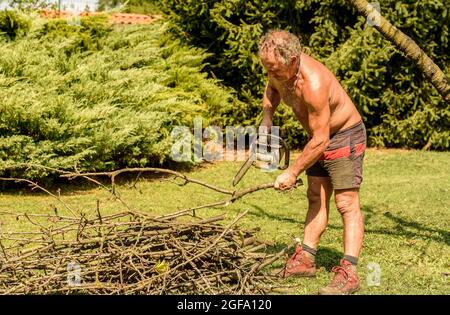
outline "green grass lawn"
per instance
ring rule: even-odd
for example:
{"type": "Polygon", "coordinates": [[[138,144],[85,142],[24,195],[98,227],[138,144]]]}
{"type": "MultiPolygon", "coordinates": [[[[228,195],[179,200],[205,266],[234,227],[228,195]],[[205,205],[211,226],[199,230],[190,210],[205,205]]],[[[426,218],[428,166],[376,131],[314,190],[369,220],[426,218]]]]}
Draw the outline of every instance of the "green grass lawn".
{"type": "MultiPolygon", "coordinates": [[[[359,294],[450,294],[450,213],[450,153],[369,149],[366,155],[363,185],[361,189],[362,209],[365,219],[365,240],[359,266],[362,288],[359,294]],[[369,286],[366,281],[369,263],[377,263],[381,268],[381,281],[379,286],[369,286]]],[[[260,227],[259,238],[272,241],[277,245],[272,250],[279,249],[290,243],[293,237],[301,237],[307,208],[306,185],[291,192],[279,193],[272,189],[253,193],[226,207],[198,210],[196,215],[206,217],[226,212],[230,221],[239,213],[248,209],[248,214],[238,223],[241,228],[260,227]]],[[[180,209],[225,199],[226,196],[193,184],[180,186],[165,178],[150,177],[137,182],[132,188],[132,177],[122,181],[118,188],[122,198],[133,208],[156,214],[170,213],[180,209]]],[[[342,221],[333,203],[328,228],[322,237],[317,256],[319,270],[316,279],[290,279],[285,282],[296,287],[294,292],[300,294],[314,294],[329,281],[331,268],[342,258],[342,221]]],[[[125,209],[118,201],[111,201],[106,191],[93,187],[85,187],[60,183],[62,198],[72,207],[94,215],[98,198],[101,202],[101,210],[104,214],[125,209]]],[[[0,211],[8,211],[34,213],[53,213],[53,205],[57,204],[56,200],[44,194],[31,193],[23,188],[19,190],[4,190],[0,195],[0,211]]],[[[241,162],[219,162],[192,169],[188,176],[222,187],[231,188],[231,181],[241,162]]],[[[239,187],[250,187],[262,183],[273,181],[280,172],[268,173],[252,168],[240,183],[239,187]]],[[[0,227],[5,231],[27,228],[23,220],[10,221],[0,215],[0,227]]],[[[273,267],[283,265],[281,261],[273,267]]]]}

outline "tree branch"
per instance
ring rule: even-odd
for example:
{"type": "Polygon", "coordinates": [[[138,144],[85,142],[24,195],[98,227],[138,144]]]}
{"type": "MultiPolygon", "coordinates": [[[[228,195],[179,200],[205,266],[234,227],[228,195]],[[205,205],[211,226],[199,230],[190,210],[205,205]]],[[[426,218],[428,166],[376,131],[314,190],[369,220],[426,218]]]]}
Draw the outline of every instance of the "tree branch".
{"type": "Polygon", "coordinates": [[[446,76],[443,72],[419,46],[408,36],[394,26],[385,18],[371,5],[365,0],[347,0],[362,16],[375,20],[374,26],[383,36],[391,42],[419,67],[421,71],[437,90],[446,102],[450,104],[450,85],[446,76]]]}

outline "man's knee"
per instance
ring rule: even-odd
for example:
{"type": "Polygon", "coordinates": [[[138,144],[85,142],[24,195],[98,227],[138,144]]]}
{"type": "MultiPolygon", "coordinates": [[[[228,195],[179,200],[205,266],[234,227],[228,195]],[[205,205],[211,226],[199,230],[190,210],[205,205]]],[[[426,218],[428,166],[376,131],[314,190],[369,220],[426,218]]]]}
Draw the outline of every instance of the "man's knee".
{"type": "Polygon", "coordinates": [[[309,204],[320,205],[322,204],[322,201],[328,202],[331,196],[332,192],[332,188],[331,184],[330,179],[326,177],[322,177],[308,176],[308,183],[307,196],[309,204]]]}
{"type": "Polygon", "coordinates": [[[345,191],[336,191],[335,194],[335,201],[337,209],[342,215],[350,213],[360,212],[359,201],[359,194],[357,190],[347,190],[345,191]]]}
{"type": "Polygon", "coordinates": [[[321,192],[320,187],[315,187],[309,186],[307,190],[307,197],[310,204],[317,204],[321,202],[321,192]]]}

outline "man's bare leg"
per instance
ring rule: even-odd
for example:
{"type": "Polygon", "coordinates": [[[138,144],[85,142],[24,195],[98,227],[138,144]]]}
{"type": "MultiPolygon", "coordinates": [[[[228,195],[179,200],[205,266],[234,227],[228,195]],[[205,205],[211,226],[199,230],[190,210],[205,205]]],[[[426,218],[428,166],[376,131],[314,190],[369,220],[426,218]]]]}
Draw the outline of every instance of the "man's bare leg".
{"type": "Polygon", "coordinates": [[[349,190],[335,190],[335,196],[336,206],[342,217],[344,226],[344,257],[341,261],[339,266],[334,267],[332,270],[335,274],[329,285],[319,290],[319,294],[350,294],[356,292],[359,288],[359,279],[357,274],[356,267],[363,242],[364,226],[363,217],[360,208],[359,192],[358,189],[351,189],[349,190]]]}
{"type": "Polygon", "coordinates": [[[308,200],[308,212],[306,218],[304,232],[303,244],[315,249],[317,248],[320,238],[327,225],[328,221],[330,199],[333,192],[331,182],[329,177],[308,176],[308,188],[307,192],[308,200]]]}
{"type": "Polygon", "coordinates": [[[362,214],[360,208],[359,189],[351,189],[349,190],[335,190],[335,200],[337,209],[342,216],[344,228],[344,255],[355,257],[359,257],[363,241],[364,231],[364,223],[362,214]]]}
{"type": "Polygon", "coordinates": [[[309,205],[305,225],[303,244],[296,246],[296,250],[292,257],[288,259],[284,268],[283,277],[295,276],[308,277],[314,276],[316,272],[315,259],[316,249],[321,236],[325,229],[328,222],[329,202],[333,191],[329,177],[324,177],[308,176],[308,190],[307,192],[309,205]]]}

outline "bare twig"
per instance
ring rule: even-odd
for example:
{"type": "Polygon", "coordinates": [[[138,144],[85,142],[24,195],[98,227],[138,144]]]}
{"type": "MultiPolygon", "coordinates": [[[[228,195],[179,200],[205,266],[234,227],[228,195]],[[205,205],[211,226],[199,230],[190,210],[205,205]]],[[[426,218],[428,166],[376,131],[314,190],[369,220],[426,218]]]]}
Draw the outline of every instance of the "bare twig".
{"type": "MultiPolygon", "coordinates": [[[[226,214],[202,219],[194,216],[196,210],[228,205],[251,193],[274,187],[272,182],[237,191],[228,190],[211,185],[170,170],[151,168],[124,169],[112,172],[89,173],[69,172],[46,168],[60,174],[65,178],[84,178],[105,188],[127,207],[126,211],[104,216],[100,210],[100,200],[96,201],[95,215],[88,217],[82,212],[76,214],[72,211],[73,217],[56,214],[24,214],[1,210],[0,215],[13,218],[25,217],[37,231],[10,231],[0,233],[0,248],[4,258],[0,266],[0,293],[29,294],[79,293],[98,294],[152,294],[185,293],[231,294],[244,293],[266,293],[269,287],[262,282],[271,279],[262,273],[262,269],[285,255],[286,249],[275,255],[268,255],[262,252],[267,246],[253,235],[256,230],[243,232],[234,227],[247,212],[241,213],[225,227],[218,223],[226,218],[226,214]],[[122,173],[133,172],[140,174],[147,171],[169,174],[182,179],[184,185],[190,182],[230,196],[224,200],[180,210],[176,212],[158,217],[132,209],[122,199],[115,189],[115,178],[122,173]],[[74,286],[67,283],[68,272],[66,266],[70,263],[80,266],[78,275],[83,283],[74,286]],[[112,188],[108,188],[89,176],[110,176],[112,188]]],[[[29,180],[13,178],[0,178],[4,180],[28,183],[33,189],[38,188],[55,198],[67,207],[60,194],[56,195],[29,180]]]]}
{"type": "Polygon", "coordinates": [[[55,195],[46,189],[42,187],[36,183],[30,180],[17,178],[6,178],[0,177],[0,181],[13,181],[17,183],[21,182],[28,183],[32,188],[33,189],[39,189],[43,191],[57,200],[68,210],[72,215],[76,216],[76,214],[74,210],[65,202],[59,197],[55,195]]]}

